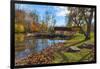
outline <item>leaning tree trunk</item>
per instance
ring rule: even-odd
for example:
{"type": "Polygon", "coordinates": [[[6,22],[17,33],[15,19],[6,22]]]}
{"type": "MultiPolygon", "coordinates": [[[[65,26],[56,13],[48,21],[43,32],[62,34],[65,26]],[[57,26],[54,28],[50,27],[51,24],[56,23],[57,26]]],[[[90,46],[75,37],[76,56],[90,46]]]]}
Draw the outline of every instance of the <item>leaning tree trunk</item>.
{"type": "Polygon", "coordinates": [[[91,27],[92,20],[93,16],[93,9],[91,9],[90,13],[91,11],[91,13],[89,17],[88,24],[87,22],[87,27],[86,38],[85,37],[86,40],[90,39],[91,27]]]}
{"type": "Polygon", "coordinates": [[[79,27],[81,32],[84,34],[85,38],[88,38],[85,36],[87,36],[85,31],[84,30],[81,26],[78,25],[81,23],[77,23],[77,21],[72,19],[73,21],[73,23],[74,21],[77,26],[78,27],[79,27]]]}

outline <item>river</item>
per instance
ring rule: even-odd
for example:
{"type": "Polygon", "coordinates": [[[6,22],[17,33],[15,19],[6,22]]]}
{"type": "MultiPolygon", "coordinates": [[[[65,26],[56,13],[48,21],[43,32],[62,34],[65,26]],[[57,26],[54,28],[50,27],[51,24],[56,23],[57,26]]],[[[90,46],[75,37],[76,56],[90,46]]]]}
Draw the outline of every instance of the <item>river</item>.
{"type": "Polygon", "coordinates": [[[19,50],[15,50],[15,59],[18,59],[27,57],[29,54],[34,53],[40,52],[44,50],[45,48],[49,47],[54,44],[57,43],[65,42],[65,40],[58,40],[44,39],[36,39],[32,38],[34,39],[30,38],[32,39],[26,39],[22,42],[20,43],[16,43],[16,48],[20,47],[19,48],[22,46],[23,50],[22,48],[19,52],[19,50]]]}

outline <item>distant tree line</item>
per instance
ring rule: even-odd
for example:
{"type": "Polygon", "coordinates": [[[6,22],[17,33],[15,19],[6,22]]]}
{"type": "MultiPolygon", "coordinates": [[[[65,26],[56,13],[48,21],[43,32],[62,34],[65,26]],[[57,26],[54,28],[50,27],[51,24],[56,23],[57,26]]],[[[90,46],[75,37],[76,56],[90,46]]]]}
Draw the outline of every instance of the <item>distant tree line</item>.
{"type": "Polygon", "coordinates": [[[37,11],[38,10],[33,10],[32,12],[28,12],[28,13],[22,10],[16,9],[15,12],[15,31],[16,33],[27,32],[52,32],[53,30],[53,28],[56,22],[55,17],[55,15],[50,13],[48,10],[46,11],[44,16],[41,18],[41,17],[37,11]]]}

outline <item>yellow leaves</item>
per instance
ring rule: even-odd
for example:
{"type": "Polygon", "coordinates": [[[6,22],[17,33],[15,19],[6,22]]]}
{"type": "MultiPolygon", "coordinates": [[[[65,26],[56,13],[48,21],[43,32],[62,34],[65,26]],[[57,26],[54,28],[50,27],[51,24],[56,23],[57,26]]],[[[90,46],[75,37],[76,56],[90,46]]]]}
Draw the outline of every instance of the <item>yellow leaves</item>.
{"type": "Polygon", "coordinates": [[[20,32],[24,32],[25,30],[24,25],[20,23],[16,23],[15,26],[15,32],[20,33],[20,32]]]}
{"type": "Polygon", "coordinates": [[[15,34],[15,41],[18,42],[23,42],[24,40],[25,35],[23,34],[15,34]]]}
{"type": "Polygon", "coordinates": [[[47,25],[43,23],[43,24],[40,25],[40,29],[45,32],[49,31],[48,30],[48,29],[47,25]]]}
{"type": "MultiPolygon", "coordinates": [[[[28,29],[32,32],[42,32],[40,31],[45,32],[49,31],[48,30],[48,28],[46,24],[42,24],[31,22],[33,23],[29,23],[29,24],[26,29],[26,25],[23,23],[15,23],[15,32],[17,33],[21,33],[26,32],[24,31],[28,29]]],[[[29,31],[28,30],[28,32],[29,32],[29,31]]]]}

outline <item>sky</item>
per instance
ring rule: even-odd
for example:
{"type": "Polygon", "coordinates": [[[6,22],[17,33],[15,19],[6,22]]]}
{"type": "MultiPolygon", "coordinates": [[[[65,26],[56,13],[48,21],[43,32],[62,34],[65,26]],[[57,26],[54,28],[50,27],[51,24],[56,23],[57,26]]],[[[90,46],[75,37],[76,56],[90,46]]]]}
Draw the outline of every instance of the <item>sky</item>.
{"type": "Polygon", "coordinates": [[[68,22],[68,16],[67,16],[66,20],[67,18],[67,22],[65,22],[65,15],[68,15],[69,12],[67,9],[69,7],[57,6],[43,5],[37,5],[33,4],[35,5],[31,4],[15,4],[15,9],[19,9],[23,10],[27,12],[31,12],[35,10],[37,11],[41,18],[41,20],[44,16],[46,11],[49,11],[50,13],[55,15],[56,22],[55,26],[66,26],[66,25],[68,22]]]}

